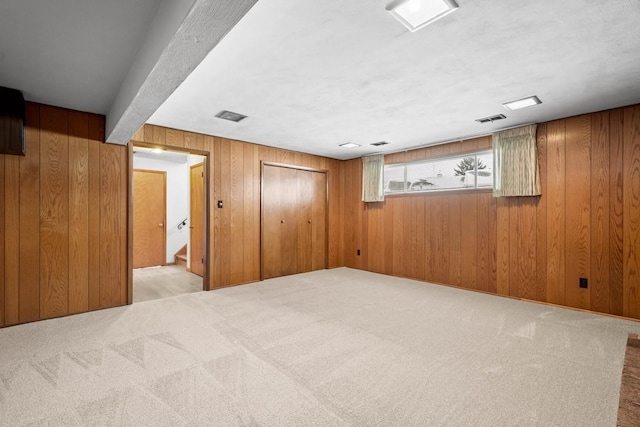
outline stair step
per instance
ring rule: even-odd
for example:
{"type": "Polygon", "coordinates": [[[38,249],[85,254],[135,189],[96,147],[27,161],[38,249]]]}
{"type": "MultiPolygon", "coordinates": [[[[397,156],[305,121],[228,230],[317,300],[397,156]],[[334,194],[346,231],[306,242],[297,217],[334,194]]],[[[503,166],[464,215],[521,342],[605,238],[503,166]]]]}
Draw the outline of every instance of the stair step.
{"type": "Polygon", "coordinates": [[[187,261],[186,254],[176,254],[175,256],[174,254],[175,264],[181,266],[182,266],[186,268],[187,266],[187,261]]]}

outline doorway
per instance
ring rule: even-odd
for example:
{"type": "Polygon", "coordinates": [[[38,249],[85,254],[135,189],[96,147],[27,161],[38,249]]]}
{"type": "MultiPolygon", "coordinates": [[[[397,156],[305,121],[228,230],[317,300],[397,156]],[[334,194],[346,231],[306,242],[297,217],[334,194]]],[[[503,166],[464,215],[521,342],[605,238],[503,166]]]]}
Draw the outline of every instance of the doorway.
{"type": "Polygon", "coordinates": [[[201,277],[204,275],[204,240],[199,237],[204,235],[204,163],[200,163],[195,165],[190,166],[190,217],[191,219],[189,229],[190,231],[189,264],[191,272],[201,277]]]}
{"type": "Polygon", "coordinates": [[[327,267],[327,203],[328,197],[327,182],[327,171],[270,163],[262,163],[261,232],[261,277],[265,279],[323,269],[327,267]]]}
{"type": "Polygon", "coordinates": [[[208,289],[207,249],[208,211],[207,178],[208,174],[207,161],[208,153],[202,153],[160,148],[134,142],[130,149],[131,181],[130,228],[131,271],[129,285],[129,303],[134,303],[199,291],[208,289]]]}

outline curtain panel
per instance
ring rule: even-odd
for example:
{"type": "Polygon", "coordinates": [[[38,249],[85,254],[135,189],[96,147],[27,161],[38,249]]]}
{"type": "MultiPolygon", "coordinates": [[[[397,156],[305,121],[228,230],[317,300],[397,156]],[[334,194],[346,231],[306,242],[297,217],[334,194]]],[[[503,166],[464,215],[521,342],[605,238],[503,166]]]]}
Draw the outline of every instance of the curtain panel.
{"type": "Polygon", "coordinates": [[[376,155],[366,156],[362,158],[363,164],[362,195],[362,202],[379,202],[384,201],[383,176],[384,174],[384,155],[382,154],[376,155]]]}
{"type": "Polygon", "coordinates": [[[494,179],[493,197],[518,196],[536,196],[541,194],[541,187],[536,145],[536,133],[537,125],[532,125],[493,133],[494,179]]]}

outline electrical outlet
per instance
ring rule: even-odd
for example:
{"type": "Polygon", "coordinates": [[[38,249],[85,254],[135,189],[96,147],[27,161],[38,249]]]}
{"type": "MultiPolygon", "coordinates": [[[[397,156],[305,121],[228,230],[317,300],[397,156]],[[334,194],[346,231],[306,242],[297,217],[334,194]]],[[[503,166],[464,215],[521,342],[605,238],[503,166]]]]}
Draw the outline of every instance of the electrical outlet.
{"type": "Polygon", "coordinates": [[[361,253],[360,249],[357,249],[357,254],[359,257],[361,253]]]}
{"type": "Polygon", "coordinates": [[[586,278],[580,278],[579,281],[579,287],[584,289],[588,288],[588,279],[586,278]]]}

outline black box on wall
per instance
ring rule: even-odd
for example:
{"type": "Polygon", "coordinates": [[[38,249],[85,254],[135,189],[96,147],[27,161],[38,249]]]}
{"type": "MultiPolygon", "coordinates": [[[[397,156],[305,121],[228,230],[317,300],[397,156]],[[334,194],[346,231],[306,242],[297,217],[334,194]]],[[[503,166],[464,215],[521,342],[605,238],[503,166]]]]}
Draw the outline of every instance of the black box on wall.
{"type": "Polygon", "coordinates": [[[0,87],[0,154],[20,155],[25,156],[25,140],[24,136],[25,120],[25,102],[22,93],[17,90],[0,87]]]}

